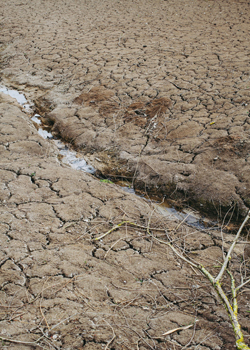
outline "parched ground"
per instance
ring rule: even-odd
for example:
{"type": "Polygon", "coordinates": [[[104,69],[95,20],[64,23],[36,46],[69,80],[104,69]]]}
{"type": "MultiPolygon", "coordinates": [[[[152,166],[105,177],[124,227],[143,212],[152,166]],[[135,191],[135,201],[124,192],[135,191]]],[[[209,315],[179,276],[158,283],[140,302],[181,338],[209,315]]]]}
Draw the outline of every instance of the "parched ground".
{"type": "MultiPolygon", "coordinates": [[[[22,90],[55,134],[82,152],[103,175],[132,181],[135,188],[176,199],[183,199],[204,210],[221,215],[230,208],[241,217],[246,213],[250,196],[249,50],[250,6],[248,1],[162,1],[145,1],[21,0],[5,1],[0,2],[1,29],[0,84],[22,90]]],[[[209,283],[203,276],[176,256],[168,246],[154,239],[148,232],[166,242],[170,241],[189,257],[203,264],[215,275],[234,236],[224,234],[224,243],[222,248],[222,232],[211,229],[201,231],[163,216],[152,203],[124,191],[116,185],[103,183],[93,176],[63,165],[53,142],[42,139],[30,119],[31,113],[23,110],[12,98],[0,93],[0,246],[0,336],[2,348],[7,349],[114,350],[235,349],[235,339],[228,315],[209,283]],[[101,239],[94,239],[125,221],[129,221],[101,239]],[[188,325],[193,327],[164,335],[167,331],[188,325]]],[[[240,243],[236,248],[229,266],[239,285],[249,274],[249,249],[240,243]]],[[[239,297],[240,322],[248,345],[250,336],[249,287],[245,286],[239,297]]],[[[222,283],[228,291],[230,284],[226,276],[222,283]]]]}
{"type": "Polygon", "coordinates": [[[41,113],[46,113],[50,121],[56,124],[54,130],[90,156],[91,161],[105,174],[122,175],[132,178],[136,174],[134,185],[173,198],[184,197],[192,204],[210,212],[218,213],[233,206],[244,215],[250,199],[249,138],[250,127],[249,120],[249,50],[250,6],[248,1],[116,1],[20,1],[2,2],[2,65],[5,82],[23,88],[36,104],[41,113]],[[96,157],[103,162],[95,162],[96,157]]]}

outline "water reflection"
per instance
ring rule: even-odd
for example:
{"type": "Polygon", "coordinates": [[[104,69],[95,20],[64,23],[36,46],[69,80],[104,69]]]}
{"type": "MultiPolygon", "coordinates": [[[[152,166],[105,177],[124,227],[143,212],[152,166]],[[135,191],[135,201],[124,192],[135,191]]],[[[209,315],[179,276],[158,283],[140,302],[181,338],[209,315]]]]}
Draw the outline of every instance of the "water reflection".
{"type": "Polygon", "coordinates": [[[16,90],[7,88],[3,86],[0,86],[0,92],[1,92],[10,96],[13,98],[15,98],[20,105],[27,110],[30,110],[31,106],[28,102],[24,95],[25,94],[23,94],[16,90]]]}
{"type": "Polygon", "coordinates": [[[59,140],[54,140],[54,142],[57,146],[59,150],[59,154],[63,155],[62,162],[68,164],[74,169],[79,170],[93,174],[96,172],[95,168],[90,165],[88,165],[84,158],[81,158],[81,157],[77,155],[77,152],[70,150],[64,143],[59,140]]]}

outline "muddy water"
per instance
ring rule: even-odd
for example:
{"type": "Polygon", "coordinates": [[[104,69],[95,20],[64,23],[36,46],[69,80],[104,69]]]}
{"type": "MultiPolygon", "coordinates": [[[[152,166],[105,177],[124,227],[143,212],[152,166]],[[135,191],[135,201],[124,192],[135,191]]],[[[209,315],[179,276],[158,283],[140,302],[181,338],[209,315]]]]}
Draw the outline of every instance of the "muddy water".
{"type": "MultiPolygon", "coordinates": [[[[157,211],[164,216],[177,218],[178,219],[201,230],[217,225],[206,219],[202,218],[191,210],[178,211],[166,200],[160,203],[157,201],[150,198],[145,198],[144,194],[136,192],[132,186],[128,183],[119,182],[115,183],[125,191],[141,197],[151,202],[157,211]]],[[[61,156],[62,156],[61,161],[62,163],[70,165],[73,169],[83,171],[88,173],[95,174],[96,170],[92,165],[87,164],[86,160],[82,156],[60,140],[54,138],[48,127],[43,125],[40,114],[35,114],[30,118],[36,127],[39,135],[45,139],[51,140],[57,147],[61,156]]],[[[27,112],[32,113],[33,104],[27,101],[25,95],[18,91],[1,86],[0,87],[0,91],[16,99],[16,100],[27,112]]]]}

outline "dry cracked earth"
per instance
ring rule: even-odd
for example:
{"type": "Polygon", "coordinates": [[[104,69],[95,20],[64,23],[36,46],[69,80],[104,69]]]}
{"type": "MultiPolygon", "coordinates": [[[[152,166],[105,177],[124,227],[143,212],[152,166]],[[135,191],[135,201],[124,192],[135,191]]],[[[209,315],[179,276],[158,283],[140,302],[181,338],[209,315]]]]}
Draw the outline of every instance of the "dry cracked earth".
{"type": "MultiPolygon", "coordinates": [[[[150,201],[125,191],[116,184],[102,182],[96,176],[72,169],[63,163],[54,141],[41,138],[31,118],[37,112],[55,137],[62,139],[87,159],[97,170],[97,175],[115,180],[125,180],[138,190],[198,208],[204,213],[222,218],[227,214],[223,226],[232,218],[242,220],[250,205],[250,107],[249,50],[250,1],[214,0],[134,0],[119,1],[55,0],[0,0],[1,35],[0,63],[1,85],[22,91],[32,105],[32,110],[25,110],[12,98],[0,92],[0,246],[0,349],[115,350],[235,349],[235,338],[229,317],[209,281],[198,271],[182,261],[167,245],[156,240],[171,242],[185,256],[202,264],[216,275],[234,236],[214,227],[199,229],[162,215],[162,211],[150,201]],[[112,231],[101,239],[96,239],[109,230],[112,231]],[[164,336],[169,329],[176,331],[164,336]],[[123,222],[116,230],[110,230],[123,222]]],[[[249,245],[242,239],[235,249],[229,265],[238,285],[250,275],[249,245]]],[[[247,284],[239,295],[239,318],[246,343],[250,345],[250,290],[247,284]]],[[[225,275],[222,286],[229,292],[231,283],[225,275]]]]}

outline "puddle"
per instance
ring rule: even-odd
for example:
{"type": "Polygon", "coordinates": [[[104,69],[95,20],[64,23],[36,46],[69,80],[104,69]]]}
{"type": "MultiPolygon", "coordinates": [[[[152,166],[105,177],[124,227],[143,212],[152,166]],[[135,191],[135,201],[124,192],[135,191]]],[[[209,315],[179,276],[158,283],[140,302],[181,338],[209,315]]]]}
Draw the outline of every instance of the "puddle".
{"type": "Polygon", "coordinates": [[[77,152],[70,150],[62,141],[55,139],[51,133],[44,128],[42,124],[41,117],[39,114],[36,114],[30,119],[39,126],[38,129],[38,134],[44,138],[45,139],[51,139],[57,147],[59,151],[59,154],[62,155],[62,160],[61,158],[62,163],[70,165],[73,169],[82,171],[93,174],[96,172],[95,168],[90,165],[88,165],[84,158],[78,156],[77,152]]]}
{"type": "Polygon", "coordinates": [[[176,218],[181,221],[184,221],[185,223],[194,227],[201,230],[207,229],[209,227],[216,226],[216,223],[212,223],[211,221],[201,218],[201,217],[190,210],[191,211],[185,210],[183,210],[183,212],[177,210],[173,207],[167,207],[163,204],[159,204],[154,206],[156,207],[156,208],[159,213],[166,217],[171,217],[176,218]]]}
{"type": "Polygon", "coordinates": [[[3,86],[0,86],[0,92],[1,92],[10,96],[13,98],[15,98],[20,105],[25,109],[28,111],[29,110],[31,110],[31,106],[28,102],[24,94],[23,94],[18,91],[13,89],[9,89],[3,86]]]}
{"type": "MultiPolygon", "coordinates": [[[[143,196],[142,196],[138,193],[136,193],[133,187],[132,185],[131,187],[131,184],[125,181],[119,180],[115,181],[114,182],[114,183],[124,190],[125,192],[134,194],[138,196],[145,197],[143,196]]],[[[113,182],[113,178],[112,181],[113,182]]]]}
{"type": "Polygon", "coordinates": [[[35,114],[31,119],[34,123],[38,125],[38,130],[37,130],[39,135],[43,137],[45,139],[53,139],[53,135],[44,128],[43,128],[42,124],[41,117],[39,114],[35,114]]]}
{"type": "Polygon", "coordinates": [[[41,118],[39,114],[35,114],[31,119],[32,121],[39,125],[41,125],[42,124],[41,119],[38,118],[41,118]]]}
{"type": "Polygon", "coordinates": [[[59,140],[53,140],[54,142],[57,146],[59,150],[59,154],[63,155],[62,162],[68,164],[74,169],[82,171],[93,174],[96,172],[95,168],[90,165],[88,165],[84,158],[78,157],[77,152],[70,150],[64,143],[59,140]]]}
{"type": "Polygon", "coordinates": [[[202,217],[197,213],[196,213],[191,210],[184,209],[181,211],[175,209],[169,202],[170,201],[165,200],[161,202],[157,199],[152,197],[147,199],[144,194],[139,192],[135,191],[133,187],[130,186],[130,184],[123,181],[117,181],[113,182],[116,184],[126,192],[134,194],[140,197],[145,199],[152,204],[159,213],[164,216],[168,218],[177,219],[180,221],[184,221],[188,224],[198,229],[202,230],[213,227],[217,227],[216,223],[202,217]]]}
{"type": "Polygon", "coordinates": [[[135,194],[136,195],[134,188],[127,186],[120,186],[125,192],[135,194]]]}
{"type": "Polygon", "coordinates": [[[44,128],[43,129],[42,123],[40,119],[41,117],[37,114],[31,118],[33,122],[34,122],[42,127],[38,127],[38,134],[44,138],[45,139],[51,139],[57,147],[59,151],[59,153],[62,157],[61,161],[62,163],[70,165],[73,169],[82,171],[93,174],[96,172],[95,168],[90,165],[88,165],[84,158],[83,158],[77,154],[77,152],[70,150],[68,146],[66,145],[61,141],[54,138],[53,135],[44,128]]]}
{"type": "Polygon", "coordinates": [[[43,137],[45,139],[53,139],[53,135],[42,126],[41,116],[39,114],[35,114],[31,119],[33,122],[33,123],[37,124],[38,128],[37,130],[39,135],[43,137]]]}
{"type": "Polygon", "coordinates": [[[53,135],[49,132],[48,132],[45,130],[41,128],[38,129],[38,134],[44,138],[45,139],[52,139],[53,137],[53,135]]]}
{"type": "MultiPolygon", "coordinates": [[[[38,127],[38,134],[45,139],[51,139],[56,145],[59,151],[59,153],[62,157],[61,161],[66,164],[70,165],[73,169],[82,171],[93,174],[96,172],[95,168],[90,165],[88,165],[84,158],[83,158],[76,152],[72,150],[60,140],[54,139],[52,134],[42,125],[41,116],[38,114],[36,114],[30,118],[38,127]]],[[[195,227],[199,229],[205,229],[213,226],[215,224],[206,219],[203,220],[199,215],[197,215],[191,211],[185,211],[181,212],[177,210],[166,201],[162,203],[151,199],[147,199],[155,206],[156,210],[164,216],[175,218],[181,221],[185,221],[186,223],[195,227]]],[[[21,106],[28,111],[32,111],[31,104],[27,100],[23,94],[15,90],[9,89],[0,85],[0,91],[16,99],[21,106]]],[[[136,192],[129,184],[119,181],[116,184],[126,192],[131,193],[135,195],[143,198],[147,200],[144,195],[136,192]]]]}

